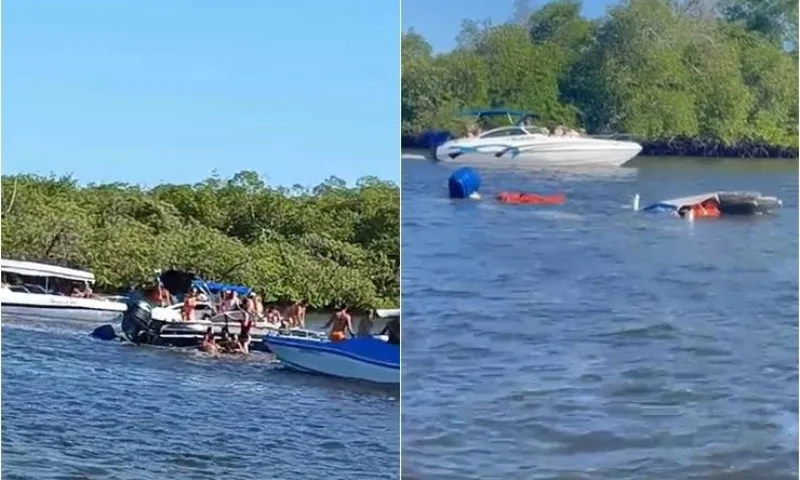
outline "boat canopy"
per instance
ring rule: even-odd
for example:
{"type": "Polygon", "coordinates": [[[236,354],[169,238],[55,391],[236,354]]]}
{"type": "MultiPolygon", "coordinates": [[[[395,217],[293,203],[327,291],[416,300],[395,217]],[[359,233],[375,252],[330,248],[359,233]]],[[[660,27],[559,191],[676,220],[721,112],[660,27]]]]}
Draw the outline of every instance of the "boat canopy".
{"type": "Polygon", "coordinates": [[[233,291],[242,296],[247,296],[252,292],[252,288],[244,286],[233,285],[215,282],[207,282],[201,279],[197,279],[192,282],[192,285],[200,289],[204,288],[214,295],[224,291],[233,291]]]}
{"type": "Polygon", "coordinates": [[[228,290],[237,292],[240,296],[246,296],[252,291],[251,287],[232,285],[204,280],[194,273],[180,270],[168,270],[161,273],[159,278],[162,284],[171,294],[179,297],[187,292],[191,287],[195,287],[201,290],[205,290],[213,294],[228,290]]]}
{"type": "Polygon", "coordinates": [[[33,262],[2,259],[0,262],[0,267],[3,273],[13,273],[30,277],[49,278],[56,278],[95,283],[95,277],[92,273],[80,270],[57,266],[33,262]]]}

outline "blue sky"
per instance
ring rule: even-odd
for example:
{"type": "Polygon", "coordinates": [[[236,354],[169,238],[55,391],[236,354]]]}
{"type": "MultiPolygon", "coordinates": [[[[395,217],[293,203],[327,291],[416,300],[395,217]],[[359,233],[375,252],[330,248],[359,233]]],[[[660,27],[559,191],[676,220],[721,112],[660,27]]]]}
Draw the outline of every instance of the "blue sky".
{"type": "Polygon", "coordinates": [[[224,177],[245,169],[259,171],[271,185],[314,185],[332,175],[351,181],[368,174],[399,183],[399,22],[399,1],[341,0],[334,2],[171,0],[104,1],[100,0],[5,0],[2,13],[2,173],[72,174],[82,183],[116,181],[153,185],[162,182],[194,182],[207,177],[215,170],[224,177]]]}
{"type": "MultiPolygon", "coordinates": [[[[494,23],[500,23],[509,19],[514,9],[515,0],[402,0],[402,23],[404,32],[412,26],[418,34],[422,34],[437,52],[447,51],[455,47],[455,39],[459,32],[462,19],[483,20],[490,17],[494,23]]],[[[609,5],[617,4],[616,0],[584,0],[583,5],[583,14],[591,18],[601,17],[609,5]]],[[[549,2],[542,0],[529,0],[528,5],[535,8],[543,5],[549,2]]]]}

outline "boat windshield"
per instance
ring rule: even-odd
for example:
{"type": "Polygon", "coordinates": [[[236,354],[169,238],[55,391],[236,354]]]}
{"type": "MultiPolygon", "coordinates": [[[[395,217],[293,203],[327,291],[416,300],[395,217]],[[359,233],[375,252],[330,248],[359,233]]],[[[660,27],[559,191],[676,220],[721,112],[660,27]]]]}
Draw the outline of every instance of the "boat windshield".
{"type": "Polygon", "coordinates": [[[480,135],[479,138],[491,138],[513,136],[518,136],[531,135],[528,131],[521,127],[517,126],[509,126],[491,130],[480,135]]]}
{"type": "Polygon", "coordinates": [[[1,281],[3,285],[8,285],[10,290],[21,293],[64,295],[71,295],[75,290],[82,291],[86,289],[89,283],[84,281],[62,278],[42,276],[33,276],[11,271],[2,271],[2,276],[1,281]]]}

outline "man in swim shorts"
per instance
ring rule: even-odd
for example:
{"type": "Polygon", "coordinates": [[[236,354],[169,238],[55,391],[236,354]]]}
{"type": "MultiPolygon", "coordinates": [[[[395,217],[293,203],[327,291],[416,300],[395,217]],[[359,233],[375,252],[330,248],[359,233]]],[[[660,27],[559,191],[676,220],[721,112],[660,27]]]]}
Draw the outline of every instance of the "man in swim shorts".
{"type": "Polygon", "coordinates": [[[351,318],[347,311],[348,306],[344,305],[335,310],[328,322],[322,328],[326,328],[330,327],[328,338],[333,342],[346,340],[348,333],[351,337],[355,336],[352,329],[352,323],[351,318]]]}

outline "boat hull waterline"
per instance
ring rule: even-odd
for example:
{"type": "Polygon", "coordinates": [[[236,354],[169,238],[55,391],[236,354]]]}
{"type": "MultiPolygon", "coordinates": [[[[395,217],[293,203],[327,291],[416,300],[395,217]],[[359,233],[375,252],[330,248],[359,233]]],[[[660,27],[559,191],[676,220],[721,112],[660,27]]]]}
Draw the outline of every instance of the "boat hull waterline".
{"type": "Polygon", "coordinates": [[[66,307],[48,307],[29,305],[1,303],[3,316],[22,318],[36,318],[57,321],[76,321],[96,323],[101,323],[112,322],[125,312],[114,310],[109,310],[82,308],[66,307]]]}
{"type": "Polygon", "coordinates": [[[56,320],[63,320],[108,322],[118,317],[126,311],[127,307],[124,303],[100,299],[82,298],[46,294],[14,292],[3,288],[0,292],[0,304],[4,315],[25,317],[32,316],[56,320]]]}
{"type": "Polygon", "coordinates": [[[400,385],[399,347],[377,339],[368,338],[354,339],[336,343],[324,341],[289,338],[282,336],[266,336],[264,341],[279,360],[288,367],[299,371],[355,380],[361,380],[379,384],[400,385]],[[379,348],[385,352],[378,358],[374,355],[364,355],[357,353],[357,349],[348,349],[342,348],[346,342],[374,342],[384,344],[379,348]]]}
{"type": "Polygon", "coordinates": [[[638,155],[642,149],[641,145],[633,142],[572,137],[546,137],[542,135],[539,139],[533,141],[527,136],[516,140],[512,138],[502,143],[484,143],[477,139],[462,139],[447,142],[436,150],[436,159],[441,162],[476,165],[487,164],[495,165],[502,164],[533,167],[569,168],[582,167],[620,167],[638,155]]]}

